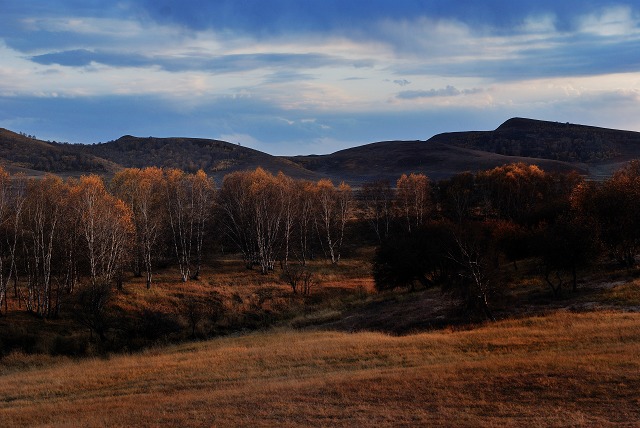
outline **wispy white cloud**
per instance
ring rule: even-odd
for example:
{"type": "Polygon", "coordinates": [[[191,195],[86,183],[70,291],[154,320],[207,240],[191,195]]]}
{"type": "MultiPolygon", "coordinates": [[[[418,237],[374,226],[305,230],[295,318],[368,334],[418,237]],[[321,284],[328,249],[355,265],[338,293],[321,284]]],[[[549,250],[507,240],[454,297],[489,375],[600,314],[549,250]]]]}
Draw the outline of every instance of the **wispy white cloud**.
{"type": "Polygon", "coordinates": [[[124,39],[134,37],[139,37],[145,33],[145,27],[139,21],[119,19],[87,17],[78,16],[76,17],[30,17],[22,19],[20,22],[26,31],[33,32],[64,33],[105,37],[113,39],[124,39]]]}
{"type": "Polygon", "coordinates": [[[409,100],[421,98],[448,97],[454,97],[462,95],[471,95],[483,92],[483,89],[478,88],[468,89],[459,89],[448,84],[445,88],[422,90],[409,90],[398,93],[397,97],[401,99],[409,100]]]}
{"type": "Polygon", "coordinates": [[[629,6],[613,6],[579,17],[577,20],[579,31],[605,37],[612,37],[619,36],[624,37],[637,36],[640,31],[639,25],[640,21],[638,17],[629,6]]]}
{"type": "Polygon", "coordinates": [[[518,30],[525,34],[534,34],[547,35],[557,33],[557,28],[556,23],[557,17],[553,14],[544,14],[542,15],[535,15],[527,16],[519,27],[518,30]]]}

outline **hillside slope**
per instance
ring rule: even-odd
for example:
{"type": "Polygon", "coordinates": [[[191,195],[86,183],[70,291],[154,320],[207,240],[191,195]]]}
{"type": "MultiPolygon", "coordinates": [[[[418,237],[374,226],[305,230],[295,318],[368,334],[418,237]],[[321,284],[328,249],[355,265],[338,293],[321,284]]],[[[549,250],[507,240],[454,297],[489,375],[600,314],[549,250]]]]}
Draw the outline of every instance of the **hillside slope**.
{"type": "Polygon", "coordinates": [[[429,140],[430,141],[394,141],[375,143],[344,150],[323,156],[301,156],[289,158],[307,169],[333,177],[339,177],[350,182],[365,182],[377,179],[386,179],[394,181],[403,173],[423,173],[435,180],[447,178],[459,172],[484,170],[511,163],[522,162],[537,165],[547,171],[570,171],[575,170],[582,174],[588,175],[587,165],[580,163],[572,163],[553,160],[520,156],[511,156],[456,146],[457,145],[429,140]]]}
{"type": "Polygon", "coordinates": [[[576,166],[582,164],[587,168],[587,175],[596,179],[607,177],[629,160],[640,158],[640,133],[581,125],[520,118],[513,118],[506,121],[494,131],[488,132],[449,133],[435,136],[431,141],[511,156],[521,156],[533,158],[541,158],[565,162],[576,166]]]}
{"type": "Polygon", "coordinates": [[[276,426],[280,427],[323,426],[349,427],[444,426],[469,427],[486,426],[636,426],[639,419],[638,392],[640,385],[640,315],[636,313],[561,313],[496,323],[469,330],[456,331],[446,330],[399,337],[367,332],[355,333],[292,331],[267,332],[180,345],[133,355],[112,356],[104,359],[36,361],[31,365],[22,353],[7,357],[0,366],[0,415],[5,426],[276,426]]]}
{"type": "MultiPolygon", "coordinates": [[[[464,140],[456,138],[455,145],[466,146],[476,149],[515,156],[535,157],[558,160],[568,162],[582,162],[593,164],[631,157],[637,157],[640,153],[640,133],[636,132],[616,130],[575,124],[553,122],[519,118],[513,118],[506,121],[490,134],[489,139],[464,140]]],[[[442,134],[440,138],[441,142],[446,139],[447,134],[442,134]]]]}
{"type": "Polygon", "coordinates": [[[587,126],[519,118],[514,118],[506,121],[495,130],[445,133],[434,136],[426,141],[387,141],[368,144],[325,155],[295,156],[290,157],[276,156],[219,140],[188,138],[145,138],[124,136],[114,141],[92,145],[49,143],[0,129],[0,164],[12,171],[37,175],[46,172],[69,174],[95,173],[109,175],[122,168],[154,166],[178,168],[191,172],[202,169],[220,181],[224,175],[230,172],[261,167],[275,174],[280,171],[294,178],[313,180],[324,178],[357,184],[378,179],[396,180],[401,174],[411,172],[424,173],[437,180],[465,171],[477,171],[515,162],[535,164],[548,171],[575,171],[595,179],[606,178],[628,160],[640,158],[640,133],[587,126]]]}
{"type": "Polygon", "coordinates": [[[30,176],[39,176],[47,172],[68,175],[76,175],[94,173],[101,175],[111,175],[122,168],[155,166],[162,167],[177,168],[190,172],[202,169],[219,180],[227,173],[239,170],[253,169],[261,167],[275,174],[281,171],[292,177],[313,180],[320,179],[322,175],[308,171],[296,163],[252,149],[217,140],[182,138],[142,138],[130,136],[124,136],[114,141],[92,145],[70,144],[43,141],[0,128],[0,165],[13,173],[20,172],[30,176]]]}
{"type": "Polygon", "coordinates": [[[403,173],[412,172],[424,173],[435,179],[445,178],[462,171],[477,171],[509,163],[520,162],[535,164],[548,171],[574,171],[596,178],[608,176],[624,162],[640,157],[640,133],[562,123],[519,118],[508,119],[494,131],[475,131],[438,134],[426,141],[392,141],[369,144],[336,152],[330,155],[314,156],[298,156],[288,158],[310,170],[333,176],[340,174],[349,181],[368,181],[374,179],[388,179],[393,180],[403,173]]]}
{"type": "Polygon", "coordinates": [[[71,145],[45,142],[4,129],[0,127],[0,163],[11,172],[22,172],[28,175],[39,175],[44,172],[61,173],[71,173],[75,172],[86,173],[92,172],[102,174],[112,172],[118,169],[117,165],[88,153],[77,150],[78,145],[71,145]]]}
{"type": "Polygon", "coordinates": [[[201,169],[210,174],[220,181],[225,174],[235,171],[261,167],[275,174],[280,171],[292,177],[316,180],[319,176],[286,159],[270,155],[260,151],[218,140],[190,138],[144,138],[129,136],[123,136],[117,140],[100,144],[82,146],[82,152],[109,160],[123,167],[144,167],[151,166],[177,168],[190,172],[194,172],[201,169]]]}

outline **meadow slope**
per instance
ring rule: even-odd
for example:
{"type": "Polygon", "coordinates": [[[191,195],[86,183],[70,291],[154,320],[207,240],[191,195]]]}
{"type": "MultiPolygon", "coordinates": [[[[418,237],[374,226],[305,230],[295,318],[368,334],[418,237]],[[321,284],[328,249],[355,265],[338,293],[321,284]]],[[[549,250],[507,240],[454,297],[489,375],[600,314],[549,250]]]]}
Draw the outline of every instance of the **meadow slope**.
{"type": "Polygon", "coordinates": [[[140,354],[115,356],[105,359],[74,360],[41,356],[10,355],[0,362],[0,419],[4,426],[365,426],[634,426],[640,418],[640,313],[610,312],[575,313],[562,310],[551,315],[498,322],[467,330],[447,330],[397,337],[376,333],[354,333],[277,330],[174,346],[140,354]]]}

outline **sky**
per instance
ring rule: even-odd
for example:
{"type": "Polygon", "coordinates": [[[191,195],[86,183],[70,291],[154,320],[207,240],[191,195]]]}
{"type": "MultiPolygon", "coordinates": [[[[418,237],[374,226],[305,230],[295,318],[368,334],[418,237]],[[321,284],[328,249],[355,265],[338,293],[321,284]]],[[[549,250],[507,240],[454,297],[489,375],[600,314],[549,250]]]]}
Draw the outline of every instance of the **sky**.
{"type": "Polygon", "coordinates": [[[494,129],[510,117],[521,117],[640,131],[640,4],[636,1],[562,0],[207,0],[0,0],[0,126],[45,140],[90,143],[105,142],[125,135],[164,137],[194,137],[220,139],[278,155],[321,154],[382,140],[425,140],[440,132],[494,129]]]}

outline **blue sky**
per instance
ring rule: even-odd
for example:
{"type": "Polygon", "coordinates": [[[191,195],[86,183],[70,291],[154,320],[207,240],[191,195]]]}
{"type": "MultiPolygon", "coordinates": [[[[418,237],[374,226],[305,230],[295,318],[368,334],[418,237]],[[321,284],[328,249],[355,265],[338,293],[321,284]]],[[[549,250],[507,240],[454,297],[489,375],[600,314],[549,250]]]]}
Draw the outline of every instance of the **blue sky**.
{"type": "Polygon", "coordinates": [[[125,135],[217,138],[276,154],[329,153],[343,148],[389,139],[427,139],[438,132],[493,129],[506,119],[517,116],[640,131],[640,4],[631,1],[567,0],[508,1],[434,0],[227,0],[209,1],[141,0],[137,1],[57,0],[0,0],[0,127],[33,134],[42,139],[86,143],[104,142],[125,135]]]}

